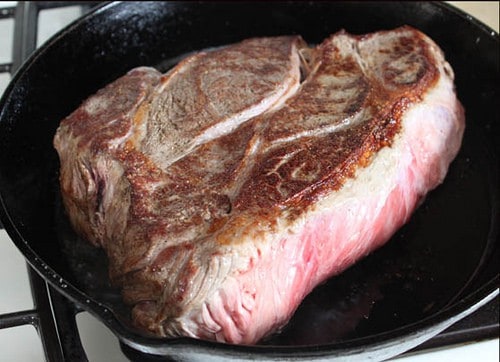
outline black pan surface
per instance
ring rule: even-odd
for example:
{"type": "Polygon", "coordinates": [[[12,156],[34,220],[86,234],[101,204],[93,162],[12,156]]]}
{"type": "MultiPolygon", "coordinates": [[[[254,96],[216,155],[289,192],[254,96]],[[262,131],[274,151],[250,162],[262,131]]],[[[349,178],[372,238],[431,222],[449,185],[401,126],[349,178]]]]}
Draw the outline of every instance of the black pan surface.
{"type": "Polygon", "coordinates": [[[16,74],[0,103],[0,186],[1,220],[9,234],[28,261],[41,275],[67,296],[103,321],[125,344],[146,352],[192,359],[220,358],[315,359],[341,357],[348,360],[385,359],[414,347],[475,310],[498,294],[499,153],[499,35],[469,16],[445,4],[422,2],[237,2],[125,2],[104,5],[66,28],[35,53],[16,74]],[[134,66],[149,65],[165,70],[189,52],[232,43],[249,37],[299,33],[309,43],[316,43],[340,29],[356,34],[394,28],[405,24],[414,26],[432,37],[441,47],[455,72],[457,92],[466,110],[467,126],[462,148],[444,183],[430,194],[409,222],[385,246],[339,276],[331,279],[314,290],[304,301],[286,328],[253,347],[234,346],[182,338],[167,340],[146,336],[129,325],[128,308],[122,304],[118,290],[109,287],[106,259],[102,251],[90,247],[72,232],[60,203],[58,185],[58,158],[52,146],[52,138],[60,120],[73,110],[87,97],[134,66]]]}

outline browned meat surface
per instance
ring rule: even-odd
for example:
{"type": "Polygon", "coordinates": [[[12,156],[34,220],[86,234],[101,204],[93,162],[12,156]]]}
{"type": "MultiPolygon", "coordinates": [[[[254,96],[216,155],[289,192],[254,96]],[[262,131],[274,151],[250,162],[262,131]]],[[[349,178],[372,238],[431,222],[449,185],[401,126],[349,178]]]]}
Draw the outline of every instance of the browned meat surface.
{"type": "Polygon", "coordinates": [[[53,141],[61,159],[61,189],[66,210],[76,230],[108,253],[111,279],[122,287],[125,302],[133,305],[133,321],[137,326],[160,336],[188,336],[234,343],[253,343],[285,324],[306,294],[319,283],[349,266],[385,242],[409,217],[422,197],[441,182],[459,148],[464,126],[463,110],[454,93],[453,72],[437,46],[425,35],[409,27],[359,36],[338,32],[311,49],[298,37],[257,38],[189,57],[164,75],[149,67],[136,68],[90,97],[62,122],[53,141]]]}

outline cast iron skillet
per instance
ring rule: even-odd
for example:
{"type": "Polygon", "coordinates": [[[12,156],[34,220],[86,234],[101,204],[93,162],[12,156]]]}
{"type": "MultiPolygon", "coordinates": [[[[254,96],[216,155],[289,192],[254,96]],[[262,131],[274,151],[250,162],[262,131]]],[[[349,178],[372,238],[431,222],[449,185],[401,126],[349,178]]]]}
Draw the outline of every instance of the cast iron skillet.
{"type": "Polygon", "coordinates": [[[498,166],[500,133],[498,111],[499,81],[498,34],[460,11],[440,3],[321,2],[195,3],[130,3],[108,3],[66,28],[35,53],[15,75],[0,103],[0,186],[1,220],[14,242],[34,268],[60,291],[104,322],[126,345],[151,353],[204,360],[224,358],[308,359],[342,357],[351,360],[371,358],[377,360],[391,357],[417,345],[478,308],[498,294],[498,166]],[[144,335],[129,325],[128,310],[121,304],[119,292],[107,285],[106,260],[101,251],[89,247],[72,232],[60,204],[58,185],[58,158],[52,146],[52,138],[60,120],[78,106],[83,99],[134,66],[149,65],[165,69],[189,52],[231,43],[250,37],[300,33],[309,43],[316,43],[342,28],[356,34],[394,28],[408,23],[426,33],[441,46],[455,71],[457,92],[467,112],[467,127],[462,148],[444,184],[432,192],[408,224],[399,231],[387,245],[341,275],[319,286],[303,303],[288,326],[280,333],[255,346],[234,346],[182,338],[166,340],[144,335]]]}

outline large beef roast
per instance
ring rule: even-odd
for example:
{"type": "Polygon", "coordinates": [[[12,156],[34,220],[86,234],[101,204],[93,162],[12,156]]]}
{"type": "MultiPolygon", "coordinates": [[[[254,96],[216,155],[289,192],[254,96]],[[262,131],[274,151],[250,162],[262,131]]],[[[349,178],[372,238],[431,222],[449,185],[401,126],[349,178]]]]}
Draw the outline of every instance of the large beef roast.
{"type": "Polygon", "coordinates": [[[137,326],[161,336],[185,336],[250,345],[286,323],[307,293],[325,279],[340,272],[384,243],[409,217],[426,193],[443,181],[449,164],[459,149],[464,127],[464,113],[454,93],[453,72],[439,48],[425,35],[409,27],[358,36],[340,32],[311,49],[298,36],[253,39],[186,58],[165,75],[149,67],[136,68],[94,94],[62,122],[53,141],[61,160],[60,182],[64,204],[74,228],[95,245],[104,248],[109,258],[111,279],[122,288],[125,302],[133,306],[132,319],[137,326]]]}

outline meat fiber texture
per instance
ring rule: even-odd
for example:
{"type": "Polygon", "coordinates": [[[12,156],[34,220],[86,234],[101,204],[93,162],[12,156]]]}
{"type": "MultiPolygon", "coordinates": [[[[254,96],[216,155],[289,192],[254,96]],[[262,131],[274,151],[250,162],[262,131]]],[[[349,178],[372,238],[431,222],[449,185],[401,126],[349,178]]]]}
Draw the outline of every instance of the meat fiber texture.
{"type": "Polygon", "coordinates": [[[386,242],[409,217],[427,192],[440,184],[459,149],[464,129],[464,112],[454,92],[453,72],[437,45],[425,35],[409,26],[355,37],[341,30],[316,47],[308,47],[299,36],[256,38],[188,57],[164,75],[150,67],[137,67],[90,97],[61,123],[53,140],[60,157],[60,181],[63,200],[69,218],[76,231],[105,250],[109,258],[111,281],[122,288],[124,301],[131,306],[133,324],[150,334],[169,337],[186,336],[230,343],[253,344],[284,326],[306,295],[322,281],[342,271],[386,242]]]}

